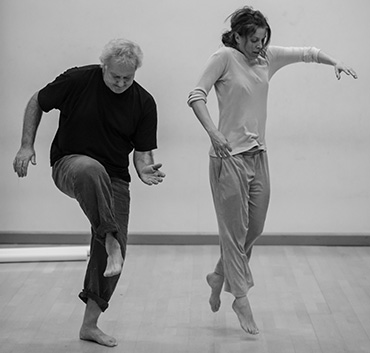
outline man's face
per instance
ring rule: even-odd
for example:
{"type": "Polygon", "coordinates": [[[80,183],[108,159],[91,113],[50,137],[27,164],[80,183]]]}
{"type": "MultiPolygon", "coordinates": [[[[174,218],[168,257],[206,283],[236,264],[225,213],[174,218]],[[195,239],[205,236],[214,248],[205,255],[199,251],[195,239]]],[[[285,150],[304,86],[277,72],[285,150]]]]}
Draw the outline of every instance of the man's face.
{"type": "Polygon", "coordinates": [[[103,69],[103,79],[108,88],[112,90],[115,94],[120,94],[127,90],[132,84],[134,80],[136,70],[137,69],[128,64],[116,63],[114,60],[110,59],[107,64],[103,66],[102,71],[103,69]]]}

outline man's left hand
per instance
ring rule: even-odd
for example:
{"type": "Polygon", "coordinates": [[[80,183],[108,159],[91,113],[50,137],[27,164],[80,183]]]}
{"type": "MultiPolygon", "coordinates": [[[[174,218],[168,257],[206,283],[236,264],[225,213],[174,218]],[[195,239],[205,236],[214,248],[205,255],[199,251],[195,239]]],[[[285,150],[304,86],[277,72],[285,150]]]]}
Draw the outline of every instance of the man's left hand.
{"type": "Polygon", "coordinates": [[[164,177],[167,176],[163,172],[159,170],[162,166],[161,162],[156,164],[150,165],[143,167],[140,173],[140,178],[145,184],[150,185],[156,185],[162,182],[164,177]]]}

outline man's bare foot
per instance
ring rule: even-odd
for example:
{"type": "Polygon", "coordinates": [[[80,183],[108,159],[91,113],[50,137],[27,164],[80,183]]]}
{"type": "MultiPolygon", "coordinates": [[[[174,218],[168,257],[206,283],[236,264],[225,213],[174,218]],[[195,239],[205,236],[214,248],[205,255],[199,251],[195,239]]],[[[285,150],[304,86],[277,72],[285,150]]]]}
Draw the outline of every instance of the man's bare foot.
{"type": "Polygon", "coordinates": [[[117,346],[118,343],[117,343],[116,339],[112,337],[107,335],[103,332],[97,327],[88,327],[83,325],[80,330],[80,338],[81,340],[92,341],[104,346],[111,347],[117,346]]]}
{"type": "Polygon", "coordinates": [[[224,280],[223,276],[217,274],[213,272],[213,273],[208,274],[206,277],[207,282],[211,288],[211,294],[209,300],[210,305],[213,312],[217,312],[220,308],[221,304],[220,296],[224,280]]]}
{"type": "Polygon", "coordinates": [[[252,312],[249,301],[246,295],[245,297],[236,298],[233,303],[232,306],[233,309],[237,315],[238,318],[241,326],[244,331],[251,334],[258,334],[259,332],[258,328],[254,320],[252,312]]]}
{"type": "Polygon", "coordinates": [[[123,260],[120,246],[117,240],[109,233],[106,237],[106,241],[105,243],[108,256],[107,261],[107,265],[105,271],[103,275],[105,277],[110,277],[115,276],[121,273],[123,265],[123,260]]]}

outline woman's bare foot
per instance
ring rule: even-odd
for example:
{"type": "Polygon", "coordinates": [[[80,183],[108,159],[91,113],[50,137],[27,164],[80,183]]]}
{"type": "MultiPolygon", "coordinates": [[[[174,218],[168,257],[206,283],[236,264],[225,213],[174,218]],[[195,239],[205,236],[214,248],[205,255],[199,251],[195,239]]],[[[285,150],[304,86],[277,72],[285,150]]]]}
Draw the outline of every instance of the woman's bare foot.
{"type": "Polygon", "coordinates": [[[120,274],[122,270],[123,264],[123,260],[121,252],[121,248],[116,238],[114,238],[112,234],[108,233],[106,237],[105,245],[108,256],[107,261],[107,265],[105,271],[103,275],[105,277],[111,277],[120,274]]]}
{"type": "Polygon", "coordinates": [[[220,309],[221,303],[220,296],[224,280],[223,276],[217,274],[213,272],[213,273],[208,274],[206,278],[207,282],[211,288],[211,293],[209,301],[211,308],[212,312],[216,312],[220,309]]]}
{"type": "Polygon", "coordinates": [[[97,327],[88,327],[83,325],[80,330],[80,339],[83,340],[92,341],[104,346],[111,347],[117,346],[117,342],[115,338],[112,337],[107,335],[103,332],[97,327]]]}
{"type": "Polygon", "coordinates": [[[249,301],[246,295],[245,297],[236,298],[233,303],[232,306],[233,309],[237,315],[238,318],[241,326],[244,331],[251,334],[258,334],[259,332],[258,328],[254,320],[252,312],[249,301]]]}

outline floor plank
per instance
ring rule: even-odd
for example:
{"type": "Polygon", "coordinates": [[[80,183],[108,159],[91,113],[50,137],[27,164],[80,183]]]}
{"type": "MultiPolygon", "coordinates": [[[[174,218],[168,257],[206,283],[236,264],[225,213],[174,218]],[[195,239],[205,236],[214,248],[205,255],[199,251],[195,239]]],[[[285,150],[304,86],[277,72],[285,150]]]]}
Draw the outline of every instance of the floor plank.
{"type": "Polygon", "coordinates": [[[0,263],[0,345],[2,353],[104,352],[121,351],[133,353],[231,353],[235,352],[262,353],[365,353],[370,351],[370,247],[361,247],[258,246],[254,248],[251,264],[256,286],[250,291],[250,299],[257,324],[261,332],[257,337],[244,334],[231,307],[233,299],[228,293],[222,293],[222,307],[216,315],[210,311],[208,303],[209,289],[204,279],[206,274],[212,270],[217,260],[219,251],[217,246],[172,246],[130,245],[124,271],[108,310],[101,318],[100,325],[103,330],[117,338],[119,342],[118,348],[111,349],[77,339],[85,305],[76,297],[82,284],[86,262],[0,263]]]}

